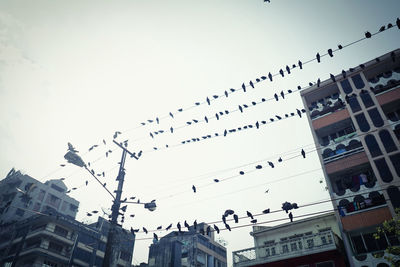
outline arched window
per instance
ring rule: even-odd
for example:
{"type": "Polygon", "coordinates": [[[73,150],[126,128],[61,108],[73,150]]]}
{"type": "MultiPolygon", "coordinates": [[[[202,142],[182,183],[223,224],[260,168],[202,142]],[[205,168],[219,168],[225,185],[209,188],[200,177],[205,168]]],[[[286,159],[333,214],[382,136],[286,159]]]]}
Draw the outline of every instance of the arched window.
{"type": "Polygon", "coordinates": [[[400,177],[400,153],[390,156],[390,159],[398,176],[400,177]]]}
{"type": "Polygon", "coordinates": [[[374,105],[374,103],[369,93],[367,92],[369,91],[362,91],[360,94],[360,96],[366,108],[370,107],[374,105]]]}
{"type": "Polygon", "coordinates": [[[389,196],[389,198],[394,208],[400,208],[400,193],[398,187],[394,186],[391,186],[387,188],[387,192],[389,196]]]}
{"type": "Polygon", "coordinates": [[[364,82],[361,77],[360,74],[356,74],[358,75],[354,75],[352,78],[353,81],[355,86],[357,89],[361,89],[364,88],[365,85],[364,82]]]}
{"type": "Polygon", "coordinates": [[[375,108],[370,110],[369,109],[368,113],[373,123],[376,127],[380,127],[384,125],[384,122],[377,108],[375,108]]]}
{"type": "Polygon", "coordinates": [[[362,132],[368,132],[370,129],[370,127],[363,113],[356,115],[355,117],[359,127],[362,132]]]}
{"type": "Polygon", "coordinates": [[[397,150],[397,148],[393,140],[391,135],[390,134],[387,130],[383,130],[379,132],[379,134],[380,138],[384,146],[387,153],[393,152],[393,151],[397,150]]]}
{"type": "Polygon", "coordinates": [[[346,79],[342,81],[341,80],[341,85],[345,94],[350,94],[353,90],[348,80],[346,79]]]}
{"type": "Polygon", "coordinates": [[[359,103],[356,95],[354,94],[348,97],[348,102],[351,108],[353,113],[355,113],[361,110],[361,107],[359,103]]]}
{"type": "Polygon", "coordinates": [[[365,141],[367,145],[367,146],[372,157],[376,157],[382,155],[381,149],[380,149],[378,144],[374,136],[372,135],[368,135],[365,137],[365,141]]]}
{"type": "Polygon", "coordinates": [[[385,158],[383,158],[374,161],[376,168],[377,168],[382,180],[387,183],[392,181],[393,179],[393,177],[387,164],[385,158]]]}

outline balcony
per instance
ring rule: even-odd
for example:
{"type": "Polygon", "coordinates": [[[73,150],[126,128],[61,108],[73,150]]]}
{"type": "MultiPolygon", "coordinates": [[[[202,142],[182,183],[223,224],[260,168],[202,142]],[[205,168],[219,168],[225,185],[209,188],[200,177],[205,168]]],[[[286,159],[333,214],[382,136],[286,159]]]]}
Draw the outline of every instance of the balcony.
{"type": "Polygon", "coordinates": [[[400,85],[400,68],[397,68],[397,69],[390,71],[385,72],[378,75],[368,80],[371,90],[377,95],[396,87],[400,85]]]}
{"type": "Polygon", "coordinates": [[[59,259],[65,260],[69,260],[70,255],[71,257],[71,252],[67,252],[67,251],[63,249],[64,250],[55,249],[45,245],[42,243],[36,243],[36,244],[23,248],[20,254],[22,256],[31,253],[41,253],[55,257],[59,259]]]}
{"type": "Polygon", "coordinates": [[[324,146],[322,150],[322,156],[325,163],[329,163],[330,162],[349,155],[357,153],[364,150],[361,142],[359,137],[358,137],[355,132],[337,138],[324,146]]]}
{"type": "Polygon", "coordinates": [[[329,231],[320,232],[316,234],[304,236],[289,240],[267,245],[245,249],[233,252],[233,260],[234,266],[241,267],[250,266],[283,260],[285,259],[299,257],[337,249],[339,246],[339,240],[333,232],[329,230],[329,231]]]}
{"type": "Polygon", "coordinates": [[[332,113],[345,107],[345,103],[343,101],[339,96],[337,92],[331,96],[324,99],[321,99],[321,101],[315,102],[313,102],[310,107],[309,105],[310,116],[312,120],[316,119],[322,116],[332,113]]]}

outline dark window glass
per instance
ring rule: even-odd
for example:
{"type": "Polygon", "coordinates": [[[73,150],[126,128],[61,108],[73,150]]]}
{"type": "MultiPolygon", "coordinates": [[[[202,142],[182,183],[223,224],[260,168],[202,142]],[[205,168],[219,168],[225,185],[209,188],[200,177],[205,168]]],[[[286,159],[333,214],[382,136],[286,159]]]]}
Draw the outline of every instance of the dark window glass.
{"type": "Polygon", "coordinates": [[[374,136],[372,135],[368,135],[365,137],[365,141],[367,145],[367,146],[372,157],[376,157],[377,156],[382,155],[382,153],[376,140],[374,136]]]}
{"type": "Polygon", "coordinates": [[[358,236],[352,236],[351,239],[356,253],[359,254],[367,252],[364,246],[361,235],[356,235],[358,236]]]}
{"type": "Polygon", "coordinates": [[[387,130],[383,130],[379,132],[379,134],[380,138],[384,146],[387,153],[393,152],[393,151],[397,150],[397,148],[390,134],[387,130]]]}
{"type": "Polygon", "coordinates": [[[390,159],[398,176],[400,177],[400,153],[398,154],[397,154],[390,156],[390,159]]]}
{"type": "Polygon", "coordinates": [[[354,76],[353,75],[352,79],[356,88],[359,89],[365,88],[363,87],[365,86],[364,82],[361,77],[360,74],[358,74],[354,76]]]}
{"type": "Polygon", "coordinates": [[[353,113],[357,112],[361,110],[361,107],[357,99],[356,95],[353,95],[348,97],[348,102],[353,112],[353,113]]]}
{"type": "Polygon", "coordinates": [[[400,208],[400,193],[398,187],[392,186],[390,186],[387,190],[387,192],[389,196],[391,202],[394,208],[400,208]]]}
{"type": "Polygon", "coordinates": [[[373,233],[369,233],[367,234],[363,234],[365,244],[367,247],[368,252],[370,252],[377,251],[378,249],[377,243],[375,242],[375,238],[373,237],[373,233]]]}
{"type": "Polygon", "coordinates": [[[375,108],[368,111],[370,117],[373,123],[376,127],[380,127],[384,125],[384,122],[377,108],[375,108]]]}
{"type": "Polygon", "coordinates": [[[362,132],[368,132],[370,129],[370,127],[363,113],[356,115],[355,117],[359,127],[362,132]]]}
{"type": "Polygon", "coordinates": [[[370,95],[366,90],[365,92],[361,92],[360,95],[361,98],[366,108],[373,106],[374,106],[374,103],[370,95]]]}
{"type": "Polygon", "coordinates": [[[341,80],[341,85],[345,94],[350,94],[352,92],[352,88],[348,80],[346,79],[342,81],[341,80]]]}
{"type": "Polygon", "coordinates": [[[381,158],[383,159],[375,160],[374,162],[377,168],[382,180],[387,183],[392,181],[393,179],[393,177],[386,162],[385,158],[381,158]]]}

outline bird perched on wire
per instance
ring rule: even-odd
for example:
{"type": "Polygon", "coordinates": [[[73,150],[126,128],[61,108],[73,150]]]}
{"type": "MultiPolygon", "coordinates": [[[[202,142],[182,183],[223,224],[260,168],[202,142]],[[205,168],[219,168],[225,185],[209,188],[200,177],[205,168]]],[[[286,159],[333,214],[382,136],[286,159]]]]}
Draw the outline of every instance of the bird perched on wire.
{"type": "Polygon", "coordinates": [[[255,219],[254,218],[251,212],[247,211],[246,213],[248,217],[250,217],[251,219],[255,219]]]}
{"type": "Polygon", "coordinates": [[[238,215],[234,214],[233,216],[235,223],[238,223],[239,222],[239,218],[238,215]]]}
{"type": "Polygon", "coordinates": [[[306,154],[303,148],[301,151],[301,156],[302,154],[303,158],[306,158],[306,154]]]}
{"type": "Polygon", "coordinates": [[[288,216],[289,216],[290,221],[293,222],[293,214],[290,212],[288,216]]]}
{"type": "Polygon", "coordinates": [[[217,233],[218,235],[220,231],[218,227],[214,224],[214,228],[217,233]]]}
{"type": "Polygon", "coordinates": [[[167,231],[171,229],[172,225],[172,222],[171,224],[167,226],[165,230],[167,230],[167,231]]]}
{"type": "Polygon", "coordinates": [[[145,227],[142,227],[143,230],[147,235],[148,231],[145,227]]]}
{"type": "Polygon", "coordinates": [[[196,192],[196,187],[193,185],[192,184],[192,189],[195,194],[196,192]]]}

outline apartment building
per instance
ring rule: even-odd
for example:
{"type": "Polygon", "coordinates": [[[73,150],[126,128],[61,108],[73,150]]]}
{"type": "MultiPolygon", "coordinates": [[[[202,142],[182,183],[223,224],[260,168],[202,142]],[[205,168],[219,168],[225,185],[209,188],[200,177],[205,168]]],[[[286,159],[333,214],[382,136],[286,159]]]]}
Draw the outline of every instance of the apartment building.
{"type": "Polygon", "coordinates": [[[78,211],[79,202],[67,195],[67,188],[61,179],[49,180],[43,183],[27,175],[23,174],[19,171],[12,169],[4,179],[0,181],[0,224],[15,221],[20,221],[36,214],[36,212],[55,213],[59,213],[74,219],[78,211]]]}
{"type": "Polygon", "coordinates": [[[388,266],[383,258],[374,257],[377,253],[381,255],[388,245],[399,245],[399,239],[392,233],[383,233],[380,239],[375,239],[373,235],[376,231],[376,227],[393,216],[395,208],[400,208],[400,143],[400,48],[343,72],[302,91],[301,96],[307,111],[308,119],[330,194],[351,266],[388,266]]]}
{"type": "Polygon", "coordinates": [[[253,230],[250,234],[254,237],[254,247],[248,248],[233,252],[233,266],[238,267],[259,266],[284,267],[288,266],[331,267],[342,267],[346,266],[346,258],[343,243],[340,237],[340,231],[334,213],[329,213],[303,219],[270,227],[262,226],[253,226],[253,230]]]}

